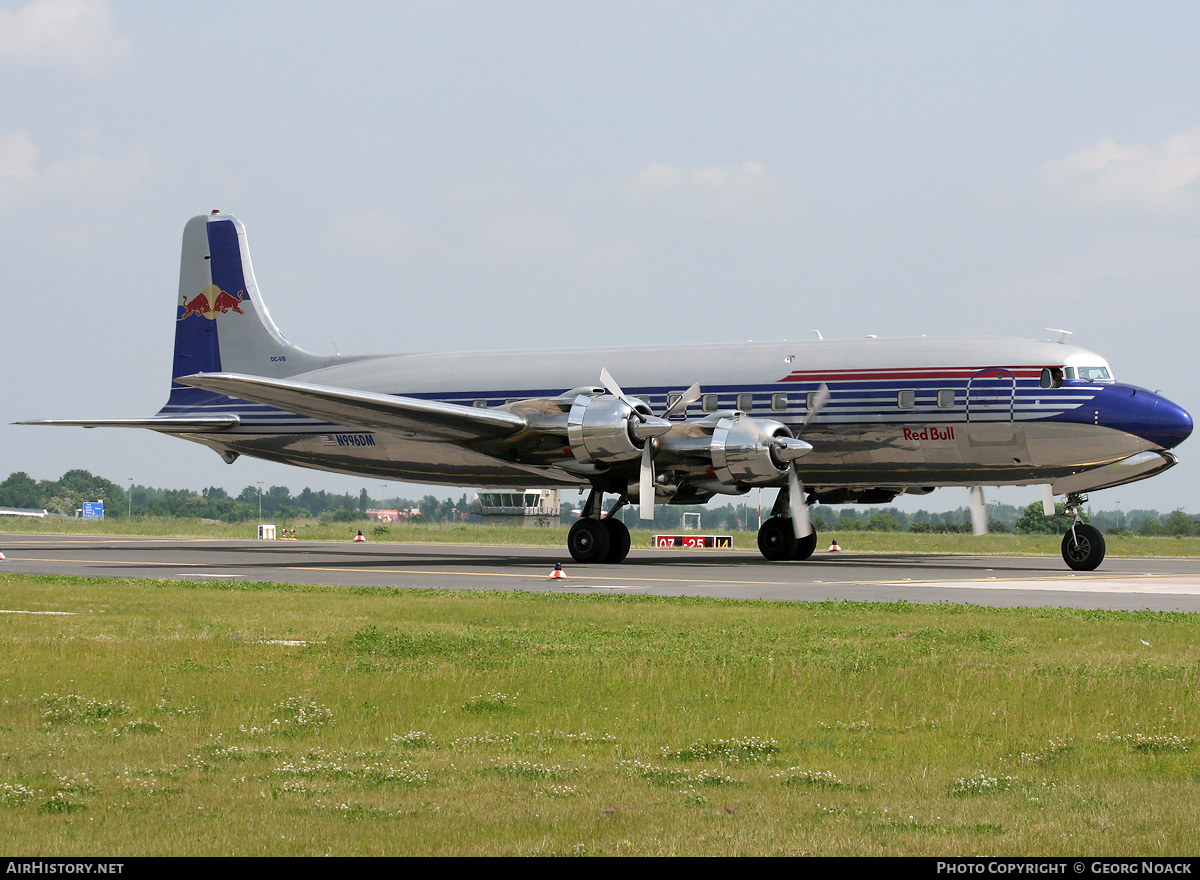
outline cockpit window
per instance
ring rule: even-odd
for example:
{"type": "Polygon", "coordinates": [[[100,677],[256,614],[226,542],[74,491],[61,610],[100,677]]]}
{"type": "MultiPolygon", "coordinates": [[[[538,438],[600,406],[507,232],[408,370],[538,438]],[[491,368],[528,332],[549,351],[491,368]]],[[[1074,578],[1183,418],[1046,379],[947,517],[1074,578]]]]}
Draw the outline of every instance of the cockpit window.
{"type": "Polygon", "coordinates": [[[1109,381],[1111,378],[1108,368],[1101,366],[1082,366],[1077,368],[1078,378],[1087,381],[1109,381]]]}

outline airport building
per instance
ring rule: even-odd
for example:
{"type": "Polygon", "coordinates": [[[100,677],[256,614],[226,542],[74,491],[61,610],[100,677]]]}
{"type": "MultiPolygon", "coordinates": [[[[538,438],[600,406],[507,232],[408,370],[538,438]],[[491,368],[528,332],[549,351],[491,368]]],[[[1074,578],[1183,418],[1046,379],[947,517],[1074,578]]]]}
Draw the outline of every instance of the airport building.
{"type": "Polygon", "coordinates": [[[559,524],[561,510],[560,489],[529,489],[522,491],[480,491],[477,495],[482,522],[489,524],[549,527],[559,524]]]}

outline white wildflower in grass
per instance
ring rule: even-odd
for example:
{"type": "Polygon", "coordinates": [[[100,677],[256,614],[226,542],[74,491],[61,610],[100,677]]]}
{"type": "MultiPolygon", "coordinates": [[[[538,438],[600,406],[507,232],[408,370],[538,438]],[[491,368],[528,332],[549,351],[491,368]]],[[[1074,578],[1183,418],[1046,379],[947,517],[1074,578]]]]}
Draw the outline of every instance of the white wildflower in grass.
{"type": "Polygon", "coordinates": [[[512,733],[504,734],[488,732],[474,736],[460,737],[449,742],[452,749],[466,749],[480,745],[506,745],[513,746],[528,743],[565,742],[584,745],[603,744],[616,744],[619,738],[609,733],[600,734],[574,733],[555,730],[547,731],[536,730],[528,733],[512,733]]]}
{"type": "Polygon", "coordinates": [[[1136,732],[1125,734],[1114,732],[1110,734],[1098,734],[1097,739],[1103,742],[1123,743],[1131,751],[1147,754],[1190,751],[1195,741],[1194,737],[1185,737],[1174,733],[1158,732],[1159,728],[1151,728],[1149,732],[1136,732]]]}
{"type": "Polygon", "coordinates": [[[132,734],[159,734],[163,732],[163,728],[156,722],[138,718],[136,721],[128,722],[112,729],[112,735],[116,737],[132,734]]]}
{"type": "Polygon", "coordinates": [[[684,783],[695,785],[728,785],[737,784],[734,779],[715,771],[705,770],[695,771],[685,768],[662,767],[635,760],[626,760],[619,763],[621,767],[628,774],[648,781],[653,784],[666,786],[684,783]]]}
{"type": "Polygon", "coordinates": [[[0,806],[18,806],[26,803],[33,799],[40,791],[17,783],[0,783],[0,806]]]}
{"type": "Polygon", "coordinates": [[[96,790],[86,773],[80,773],[73,775],[64,774],[56,771],[50,771],[55,778],[56,789],[62,792],[92,792],[96,790]]]}
{"type": "Polygon", "coordinates": [[[394,735],[388,738],[388,742],[407,748],[435,748],[435,743],[431,735],[423,731],[409,731],[404,733],[394,735]]]}
{"type": "Polygon", "coordinates": [[[845,789],[850,787],[839,777],[829,770],[816,771],[793,767],[767,778],[789,785],[800,785],[810,787],[830,789],[845,789]]]}
{"type": "Polygon", "coordinates": [[[267,726],[267,731],[288,735],[294,735],[319,729],[333,720],[333,714],[331,710],[314,701],[298,697],[290,697],[272,707],[272,712],[274,716],[267,726]]]}
{"type": "Polygon", "coordinates": [[[511,778],[519,778],[535,780],[556,780],[573,772],[559,765],[550,766],[543,764],[520,760],[503,762],[495,759],[492,765],[481,770],[485,775],[493,775],[511,778]]]}
{"type": "Polygon", "coordinates": [[[67,792],[57,791],[50,799],[38,807],[37,812],[41,814],[58,814],[78,812],[86,809],[86,805],[73,800],[67,792]]]}
{"type": "Polygon", "coordinates": [[[710,741],[706,743],[695,744],[683,749],[674,750],[663,747],[660,752],[663,758],[676,761],[720,760],[731,763],[753,762],[778,752],[780,747],[775,740],[756,737],[745,737],[710,741]]]}
{"type": "Polygon", "coordinates": [[[180,715],[180,716],[197,714],[201,711],[194,704],[192,700],[181,706],[173,706],[166,696],[159,699],[155,706],[155,710],[161,713],[167,714],[180,715]]]}
{"type": "Polygon", "coordinates": [[[955,779],[950,788],[949,793],[954,796],[962,797],[983,795],[1004,792],[1010,790],[1017,782],[1016,777],[1006,776],[989,777],[981,771],[979,776],[955,779]]]}
{"type": "Polygon", "coordinates": [[[251,749],[242,746],[232,745],[227,746],[220,743],[215,743],[205,748],[209,759],[218,760],[240,762],[251,760],[258,760],[274,758],[284,754],[280,749],[270,746],[262,746],[251,749]]]}
{"type": "Polygon", "coordinates": [[[565,798],[574,797],[579,794],[577,787],[563,784],[551,784],[538,791],[543,796],[555,798],[565,798]]]}
{"type": "Polygon", "coordinates": [[[581,732],[577,733],[558,730],[552,730],[544,731],[539,729],[525,735],[532,739],[555,742],[566,742],[580,744],[613,743],[618,741],[614,735],[607,733],[598,735],[581,732]]]}
{"type": "Polygon", "coordinates": [[[520,694],[512,695],[504,693],[495,692],[472,696],[462,707],[464,711],[479,713],[502,711],[507,711],[515,708],[515,699],[520,694]]]}
{"type": "Polygon", "coordinates": [[[1050,739],[1046,747],[1029,751],[1022,751],[1006,756],[1010,759],[1024,763],[1051,763],[1060,759],[1069,753],[1073,746],[1073,738],[1067,737],[1060,740],[1050,739]]]}
{"type": "Polygon", "coordinates": [[[479,735],[457,738],[451,742],[452,747],[457,749],[468,748],[479,745],[512,745],[516,743],[520,735],[516,733],[506,734],[498,734],[485,732],[479,735]]]}
{"type": "Polygon", "coordinates": [[[870,722],[865,719],[860,721],[847,723],[840,721],[836,721],[831,724],[824,722],[818,722],[818,727],[847,730],[865,730],[870,728],[870,722]]]}
{"type": "Polygon", "coordinates": [[[122,703],[114,701],[100,701],[74,694],[60,695],[56,693],[43,693],[36,701],[43,709],[42,717],[44,722],[51,724],[80,723],[94,723],[132,714],[130,708],[122,703]]]}
{"type": "Polygon", "coordinates": [[[276,766],[269,775],[309,779],[320,778],[355,782],[368,785],[379,785],[395,783],[413,786],[423,786],[429,783],[429,772],[415,767],[410,762],[391,763],[380,761],[363,761],[361,757],[331,754],[315,748],[297,761],[284,761],[276,766]]]}

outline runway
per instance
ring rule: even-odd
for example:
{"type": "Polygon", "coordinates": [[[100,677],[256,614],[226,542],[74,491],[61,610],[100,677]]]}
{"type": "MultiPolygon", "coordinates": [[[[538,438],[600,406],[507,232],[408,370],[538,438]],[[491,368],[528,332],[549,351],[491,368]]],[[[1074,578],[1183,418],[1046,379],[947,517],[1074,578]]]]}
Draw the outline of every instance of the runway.
{"type": "Polygon", "coordinates": [[[633,550],[625,563],[614,566],[577,564],[561,549],[433,544],[367,544],[290,541],[244,541],[177,538],[0,534],[0,571],[92,577],[262,581],[390,588],[425,588],[693,596],[745,600],[823,601],[828,600],[970,604],[1003,607],[1061,607],[1200,611],[1200,559],[1109,558],[1096,573],[1070,573],[1058,557],[974,557],[931,555],[820,553],[801,563],[771,563],[753,553],[720,551],[633,550]],[[563,564],[566,580],[548,578],[557,561],[563,564]]]}

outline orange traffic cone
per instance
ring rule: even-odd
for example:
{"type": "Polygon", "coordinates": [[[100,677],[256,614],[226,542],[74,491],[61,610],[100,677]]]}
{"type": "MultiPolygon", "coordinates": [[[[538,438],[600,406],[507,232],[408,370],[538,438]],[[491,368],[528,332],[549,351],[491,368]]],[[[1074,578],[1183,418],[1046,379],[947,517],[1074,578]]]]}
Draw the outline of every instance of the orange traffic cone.
{"type": "Polygon", "coordinates": [[[365,542],[366,540],[361,530],[359,530],[356,537],[354,538],[354,542],[365,542]]]}
{"type": "Polygon", "coordinates": [[[6,558],[2,552],[0,552],[0,561],[4,560],[6,558]]]}
{"type": "Polygon", "coordinates": [[[837,552],[841,550],[836,539],[832,539],[831,545],[828,549],[829,552],[837,552]]]}
{"type": "Polygon", "coordinates": [[[556,563],[554,570],[549,577],[549,579],[567,579],[561,563],[556,563]]]}

